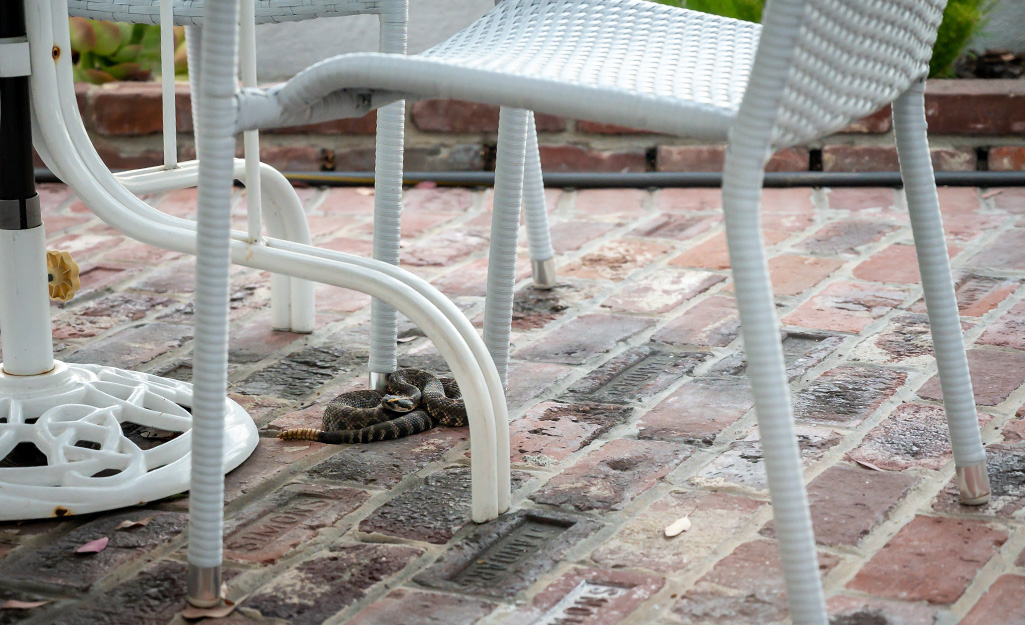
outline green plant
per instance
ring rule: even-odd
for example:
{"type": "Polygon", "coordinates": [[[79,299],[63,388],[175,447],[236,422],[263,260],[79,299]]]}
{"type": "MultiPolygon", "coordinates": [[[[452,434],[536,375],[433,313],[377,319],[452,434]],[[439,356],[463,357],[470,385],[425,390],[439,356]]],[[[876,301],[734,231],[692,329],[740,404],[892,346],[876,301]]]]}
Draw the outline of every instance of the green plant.
{"type": "MultiPolygon", "coordinates": [[[[991,5],[991,0],[948,0],[930,64],[930,77],[940,77],[951,76],[954,62],[965,53],[969,42],[983,27],[986,15],[991,5]]],[[[678,7],[685,6],[690,9],[753,22],[760,21],[765,0],[654,0],[660,3],[678,7]]]]}
{"type": "MultiPolygon", "coordinates": [[[[160,32],[158,26],[97,21],[72,16],[70,20],[71,45],[75,80],[97,84],[115,81],[144,81],[160,70],[160,32]]],[[[183,27],[174,27],[174,64],[176,76],[187,74],[186,50],[183,27]]]]}

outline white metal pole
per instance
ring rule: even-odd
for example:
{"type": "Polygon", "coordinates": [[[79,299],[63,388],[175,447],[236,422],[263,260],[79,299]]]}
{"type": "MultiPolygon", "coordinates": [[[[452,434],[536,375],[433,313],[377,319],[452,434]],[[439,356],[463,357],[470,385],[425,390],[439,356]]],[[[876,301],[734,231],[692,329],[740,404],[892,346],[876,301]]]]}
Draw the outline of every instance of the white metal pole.
{"type": "Polygon", "coordinates": [[[160,43],[162,99],[164,168],[173,170],[177,165],[176,130],[175,74],[174,63],[173,5],[171,0],[160,0],[160,43]]]}

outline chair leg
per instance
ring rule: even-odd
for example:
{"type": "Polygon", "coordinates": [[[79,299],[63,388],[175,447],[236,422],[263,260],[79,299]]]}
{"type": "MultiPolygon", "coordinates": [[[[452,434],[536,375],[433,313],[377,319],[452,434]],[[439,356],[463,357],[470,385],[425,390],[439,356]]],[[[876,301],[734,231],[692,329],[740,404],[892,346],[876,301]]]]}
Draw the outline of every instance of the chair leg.
{"type": "Polygon", "coordinates": [[[924,104],[924,80],[911,86],[893,105],[893,119],[900,165],[910,216],[940,380],[962,504],[981,505],[989,501],[990,491],[985,458],[950,267],[927,137],[924,104]]]}
{"type": "MultiPolygon", "coordinates": [[[[399,249],[401,234],[401,201],[403,176],[405,101],[399,101],[379,109],[377,120],[374,223],[373,234],[373,258],[394,265],[399,265],[399,249]]],[[[374,299],[371,306],[371,329],[369,371],[369,388],[383,391],[387,384],[387,376],[397,368],[397,311],[382,301],[374,299]]],[[[385,10],[380,14],[380,50],[386,53],[405,54],[407,49],[408,3],[403,0],[391,0],[383,4],[385,10]]]]}
{"type": "Polygon", "coordinates": [[[817,557],[794,422],[774,301],[760,226],[761,175],[764,159],[764,150],[743,146],[731,145],[727,153],[723,194],[727,240],[748,365],[747,370],[753,392],[787,594],[792,620],[795,625],[823,625],[827,622],[817,557]]]}
{"type": "Polygon", "coordinates": [[[507,385],[507,376],[519,224],[522,198],[529,111],[502,107],[500,114],[498,148],[497,156],[484,323],[484,342],[492,356],[503,384],[507,385]]]}
{"type": "Polygon", "coordinates": [[[556,279],[554,263],[554,253],[551,242],[543,180],[534,116],[532,112],[528,114],[527,140],[524,177],[523,200],[534,287],[541,289],[552,289],[556,284],[556,279]]]}

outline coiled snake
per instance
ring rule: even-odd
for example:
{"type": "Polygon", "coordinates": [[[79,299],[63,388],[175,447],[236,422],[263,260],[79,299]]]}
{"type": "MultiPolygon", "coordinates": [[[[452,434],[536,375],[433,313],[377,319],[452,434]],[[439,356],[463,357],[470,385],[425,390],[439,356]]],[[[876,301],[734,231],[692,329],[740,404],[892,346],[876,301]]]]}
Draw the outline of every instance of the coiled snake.
{"type": "Polygon", "coordinates": [[[323,429],[303,428],[288,430],[279,433],[278,438],[290,440],[307,440],[333,444],[350,443],[364,443],[395,439],[423,432],[439,424],[451,427],[465,426],[468,422],[465,406],[455,381],[447,378],[441,379],[426,371],[418,369],[400,369],[388,376],[387,394],[372,390],[359,390],[341,394],[329,403],[324,412],[323,429]]]}

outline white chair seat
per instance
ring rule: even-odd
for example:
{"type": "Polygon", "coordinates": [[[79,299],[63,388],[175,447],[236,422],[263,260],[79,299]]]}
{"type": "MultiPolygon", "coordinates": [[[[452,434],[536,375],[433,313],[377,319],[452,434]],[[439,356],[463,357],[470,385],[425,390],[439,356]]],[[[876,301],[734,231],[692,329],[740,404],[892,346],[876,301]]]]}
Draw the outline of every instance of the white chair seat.
{"type": "MultiPolygon", "coordinates": [[[[317,63],[284,84],[269,90],[281,108],[262,112],[294,123],[298,112],[339,97],[341,91],[358,101],[361,91],[386,91],[395,97],[440,96],[470,99],[586,119],[598,116],[625,125],[705,139],[722,140],[733,121],[744,92],[761,29],[757,24],[637,0],[567,0],[525,1],[507,0],[487,15],[443,43],[417,55],[347,54],[317,63]]],[[[279,125],[268,119],[252,120],[243,106],[243,125],[279,125]]],[[[339,108],[317,112],[314,117],[338,116],[339,108]]]]}

